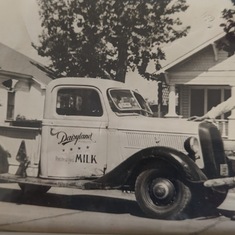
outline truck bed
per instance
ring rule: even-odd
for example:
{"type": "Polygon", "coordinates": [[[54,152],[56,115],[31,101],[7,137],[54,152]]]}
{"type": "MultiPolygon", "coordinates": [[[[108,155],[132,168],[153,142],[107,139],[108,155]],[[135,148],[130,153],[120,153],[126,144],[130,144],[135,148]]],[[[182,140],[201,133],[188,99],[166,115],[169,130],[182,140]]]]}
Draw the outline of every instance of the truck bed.
{"type": "MultiPolygon", "coordinates": [[[[41,127],[12,126],[6,125],[0,125],[0,162],[5,162],[8,166],[8,173],[15,174],[20,164],[20,163],[16,158],[20,151],[20,147],[23,141],[25,147],[23,150],[25,153],[27,158],[30,162],[27,171],[27,175],[37,176],[38,172],[38,168],[40,152],[41,138],[41,127]]],[[[0,173],[6,173],[6,167],[0,164],[0,173]]]]}

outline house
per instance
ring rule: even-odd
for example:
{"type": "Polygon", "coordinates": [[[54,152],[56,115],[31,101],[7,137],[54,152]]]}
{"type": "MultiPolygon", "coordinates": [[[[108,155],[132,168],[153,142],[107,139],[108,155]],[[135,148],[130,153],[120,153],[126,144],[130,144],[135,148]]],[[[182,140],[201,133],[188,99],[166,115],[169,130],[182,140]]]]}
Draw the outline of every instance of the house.
{"type": "MultiPolygon", "coordinates": [[[[228,53],[226,51],[218,49],[218,45],[225,40],[225,34],[222,32],[200,43],[196,46],[190,48],[189,43],[185,42],[190,39],[185,39],[184,48],[184,52],[180,51],[178,55],[173,59],[168,61],[158,74],[163,74],[169,87],[168,110],[165,117],[171,118],[180,117],[187,118],[194,115],[201,116],[213,107],[229,98],[232,94],[235,95],[235,70],[234,66],[235,62],[235,55],[228,57],[228,53]]],[[[218,124],[223,136],[224,137],[230,140],[235,140],[235,134],[234,130],[235,122],[235,111],[223,115],[217,119],[218,124]]]]}
{"type": "Polygon", "coordinates": [[[28,57],[20,53],[1,43],[0,44],[0,112],[0,122],[2,123],[14,120],[18,117],[23,117],[27,119],[40,120],[42,119],[43,114],[45,91],[46,85],[54,78],[51,72],[45,67],[28,57]]]}

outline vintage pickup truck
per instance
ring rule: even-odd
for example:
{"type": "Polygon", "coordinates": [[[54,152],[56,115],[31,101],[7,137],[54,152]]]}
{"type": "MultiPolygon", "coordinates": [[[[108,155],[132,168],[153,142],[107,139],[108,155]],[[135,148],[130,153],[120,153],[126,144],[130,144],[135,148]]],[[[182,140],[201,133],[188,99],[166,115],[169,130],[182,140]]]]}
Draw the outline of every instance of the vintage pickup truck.
{"type": "Polygon", "coordinates": [[[12,125],[0,126],[0,180],[18,183],[21,189],[28,193],[45,193],[52,187],[65,187],[85,189],[115,189],[126,190],[135,192],[137,202],[148,217],[163,219],[170,219],[179,217],[192,206],[208,205],[216,207],[224,201],[229,187],[222,179],[232,179],[233,174],[225,153],[220,133],[215,125],[209,122],[198,123],[180,119],[155,118],[152,114],[151,109],[140,94],[121,83],[109,80],[90,78],[61,78],[52,81],[47,87],[45,102],[44,117],[40,124],[25,120],[12,122],[12,125]]]}

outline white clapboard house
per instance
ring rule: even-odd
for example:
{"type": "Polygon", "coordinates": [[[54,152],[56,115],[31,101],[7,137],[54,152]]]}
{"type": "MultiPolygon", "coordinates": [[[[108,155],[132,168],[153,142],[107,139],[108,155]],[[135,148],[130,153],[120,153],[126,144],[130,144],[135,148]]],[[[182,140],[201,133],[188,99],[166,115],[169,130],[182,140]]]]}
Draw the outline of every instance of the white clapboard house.
{"type": "Polygon", "coordinates": [[[7,46],[0,43],[0,122],[6,124],[13,120],[15,120],[20,117],[31,120],[41,120],[43,116],[43,111],[46,85],[53,79],[52,73],[44,66],[40,64],[28,57],[12,49],[7,46]]]}
{"type": "MultiPolygon", "coordinates": [[[[194,38],[189,37],[171,45],[167,50],[169,51],[174,49],[175,53],[168,57],[167,63],[163,67],[163,68],[156,73],[164,75],[165,80],[168,85],[169,93],[167,103],[167,111],[164,117],[173,118],[187,118],[194,115],[201,116],[213,107],[229,98],[231,95],[235,95],[235,71],[234,67],[235,63],[235,55],[229,57],[227,52],[217,47],[220,43],[225,41],[225,34],[222,32],[210,37],[210,34],[203,38],[196,40],[195,35],[194,38]]],[[[222,134],[225,139],[235,140],[235,133],[234,129],[235,123],[235,110],[217,118],[217,122],[222,134]]]]}

